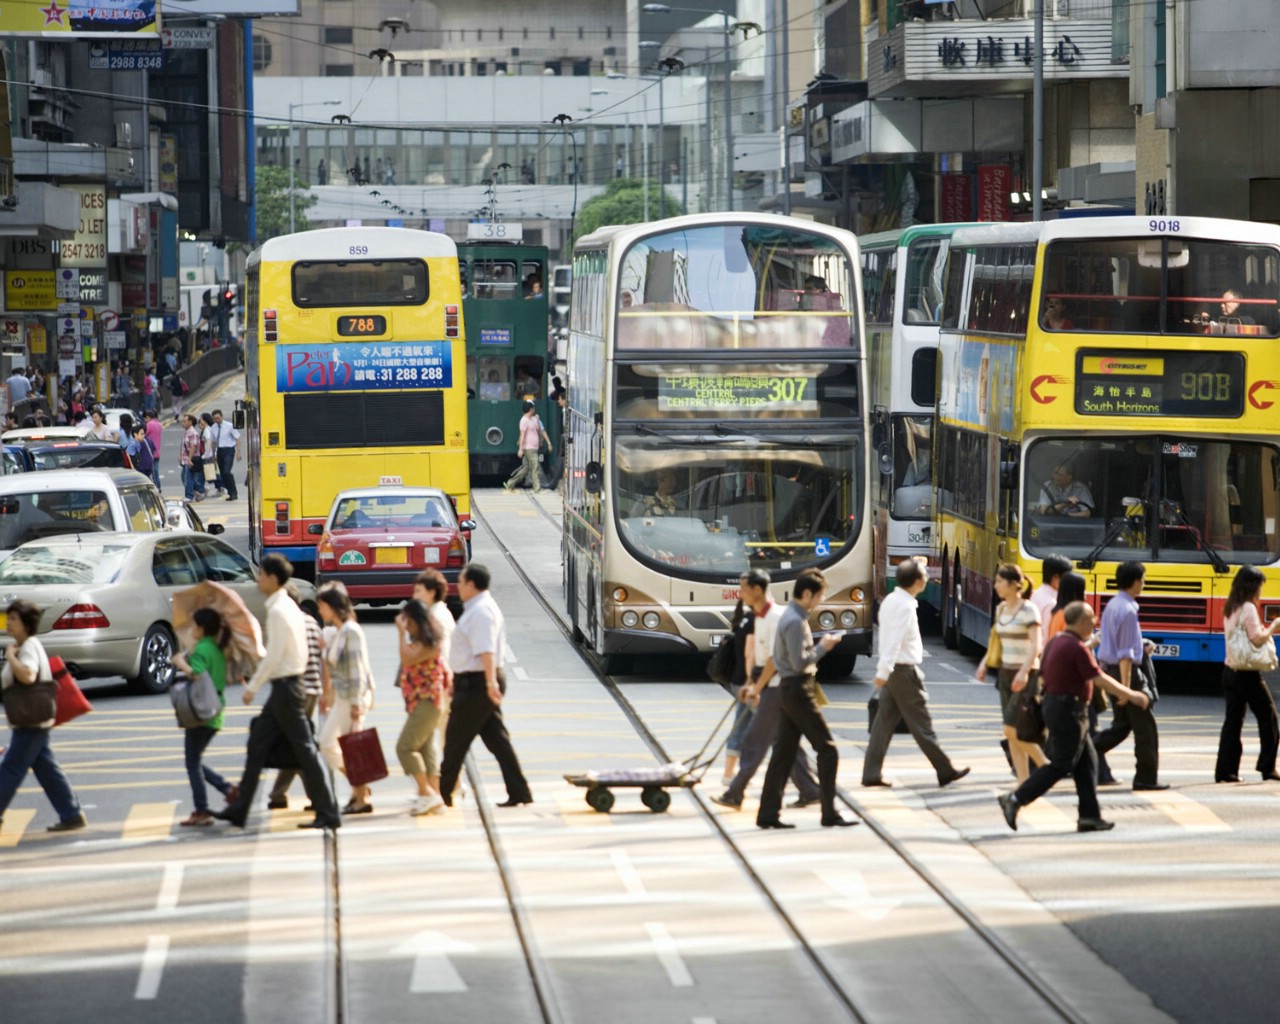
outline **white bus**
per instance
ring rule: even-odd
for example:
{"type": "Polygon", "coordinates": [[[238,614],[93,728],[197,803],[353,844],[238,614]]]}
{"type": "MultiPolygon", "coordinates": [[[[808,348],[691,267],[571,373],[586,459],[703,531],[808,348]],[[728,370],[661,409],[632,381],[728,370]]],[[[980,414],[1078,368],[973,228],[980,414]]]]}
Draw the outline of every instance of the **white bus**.
{"type": "Polygon", "coordinates": [[[929,572],[927,595],[934,603],[941,569],[933,539],[933,436],[938,342],[946,263],[952,233],[963,224],[921,225],[859,238],[864,297],[873,439],[878,468],[872,478],[875,554],[875,595],[880,600],[893,586],[893,568],[906,557],[928,558],[929,572]]]}
{"type": "Polygon", "coordinates": [[[775,601],[789,598],[791,581],[805,568],[822,568],[829,582],[827,600],[813,615],[814,630],[843,630],[842,643],[823,661],[828,674],[846,672],[871,646],[871,550],[865,373],[857,240],[848,232],[771,215],[705,214],[600,230],[579,240],[574,253],[569,362],[568,466],[563,537],[566,596],[575,635],[614,664],[634,654],[708,651],[726,638],[742,572],[757,566],[773,574],[775,601]]]}

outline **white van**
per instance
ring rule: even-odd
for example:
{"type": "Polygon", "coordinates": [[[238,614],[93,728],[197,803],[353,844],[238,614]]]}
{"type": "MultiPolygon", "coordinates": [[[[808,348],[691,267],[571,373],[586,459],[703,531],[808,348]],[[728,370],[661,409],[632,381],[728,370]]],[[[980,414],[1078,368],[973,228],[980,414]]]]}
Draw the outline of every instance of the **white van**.
{"type": "Polygon", "coordinates": [[[63,534],[106,531],[147,532],[168,530],[168,518],[163,498],[150,478],[134,470],[114,469],[67,469],[0,477],[0,562],[19,545],[29,540],[63,534]]]}

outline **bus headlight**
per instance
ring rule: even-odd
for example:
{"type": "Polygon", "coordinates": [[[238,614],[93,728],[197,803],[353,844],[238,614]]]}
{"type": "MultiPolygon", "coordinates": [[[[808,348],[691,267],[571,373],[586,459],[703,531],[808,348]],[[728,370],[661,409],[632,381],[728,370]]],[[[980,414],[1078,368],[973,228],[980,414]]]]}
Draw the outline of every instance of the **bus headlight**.
{"type": "Polygon", "coordinates": [[[636,611],[628,610],[623,613],[621,620],[624,627],[630,628],[634,628],[639,624],[640,618],[636,611]]]}
{"type": "Polygon", "coordinates": [[[846,610],[840,613],[840,621],[841,627],[847,629],[855,627],[857,622],[857,617],[856,613],[850,610],[846,610]]]}
{"type": "Polygon", "coordinates": [[[834,613],[830,611],[823,611],[818,617],[818,623],[821,629],[825,630],[829,630],[835,627],[836,623],[836,617],[834,613]]]}
{"type": "Polygon", "coordinates": [[[651,611],[645,613],[643,617],[643,623],[646,628],[651,629],[657,629],[660,624],[660,615],[656,612],[651,611]]]}

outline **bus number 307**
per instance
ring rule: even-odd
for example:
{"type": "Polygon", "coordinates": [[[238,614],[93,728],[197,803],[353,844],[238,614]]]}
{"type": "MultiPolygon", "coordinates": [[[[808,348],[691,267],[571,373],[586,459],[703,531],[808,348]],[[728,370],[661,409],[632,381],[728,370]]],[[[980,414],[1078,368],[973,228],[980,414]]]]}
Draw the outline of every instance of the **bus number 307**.
{"type": "Polygon", "coordinates": [[[774,377],[769,379],[770,392],[769,397],[772,402],[794,402],[801,401],[809,380],[803,377],[788,377],[782,378],[774,377]]]}

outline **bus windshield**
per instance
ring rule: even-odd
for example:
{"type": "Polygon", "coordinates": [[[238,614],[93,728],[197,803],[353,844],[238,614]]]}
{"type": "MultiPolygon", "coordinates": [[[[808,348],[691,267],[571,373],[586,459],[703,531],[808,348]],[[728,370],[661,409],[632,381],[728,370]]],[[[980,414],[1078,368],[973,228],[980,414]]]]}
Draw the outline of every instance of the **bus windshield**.
{"type": "Polygon", "coordinates": [[[1277,517],[1280,513],[1280,450],[1274,444],[1237,440],[1209,440],[1168,435],[1123,435],[1036,441],[1027,452],[1024,486],[1024,544],[1027,554],[1039,558],[1055,552],[1069,557],[1213,564],[1215,556],[1235,564],[1270,564],[1280,555],[1277,517]]]}
{"type": "Polygon", "coordinates": [[[807,434],[793,439],[745,437],[738,443],[687,436],[657,436],[640,428],[634,435],[615,435],[615,508],[623,540],[636,556],[671,575],[690,578],[735,576],[752,567],[791,572],[834,561],[857,536],[861,497],[855,468],[863,464],[859,442],[846,435],[807,434]]]}
{"type": "Polygon", "coordinates": [[[1219,334],[1274,337],[1280,334],[1280,253],[1272,246],[1187,238],[1121,238],[1054,241],[1047,248],[1040,314],[1042,326],[1047,330],[1102,331],[1126,334],[1219,334]]]}
{"type": "Polygon", "coordinates": [[[657,235],[637,241],[623,254],[618,275],[618,317],[617,344],[618,349],[761,349],[850,348],[857,342],[854,316],[856,296],[846,251],[826,236],[772,226],[734,224],[699,227],[657,235]]]}
{"type": "Polygon", "coordinates": [[[389,259],[385,260],[319,261],[298,260],[292,267],[293,301],[298,307],[359,307],[381,305],[422,305],[428,300],[428,277],[426,264],[421,259],[389,259]]]}
{"type": "Polygon", "coordinates": [[[945,283],[944,275],[947,257],[950,247],[950,239],[945,237],[927,237],[914,240],[908,249],[905,270],[905,289],[903,305],[901,310],[902,322],[907,324],[936,326],[940,323],[945,283]]]}

